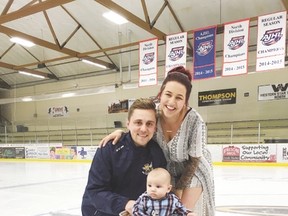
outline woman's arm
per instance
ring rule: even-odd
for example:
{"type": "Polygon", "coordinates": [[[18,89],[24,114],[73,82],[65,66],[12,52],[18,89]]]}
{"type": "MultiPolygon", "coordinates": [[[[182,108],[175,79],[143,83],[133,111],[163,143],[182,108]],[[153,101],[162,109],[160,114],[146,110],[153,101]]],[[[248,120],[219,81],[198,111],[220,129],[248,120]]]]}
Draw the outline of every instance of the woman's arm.
{"type": "Polygon", "coordinates": [[[190,156],[189,159],[188,163],[187,163],[183,172],[178,182],[176,182],[176,184],[175,188],[178,190],[183,190],[185,188],[189,187],[190,182],[198,166],[199,162],[199,158],[193,157],[190,156]]]}
{"type": "Polygon", "coordinates": [[[176,182],[176,187],[177,191],[181,191],[181,201],[185,207],[193,210],[202,192],[202,187],[192,187],[191,189],[190,184],[191,180],[195,174],[197,168],[198,168],[200,158],[191,157],[190,155],[189,161],[186,165],[186,166],[178,182],[176,182]]]}

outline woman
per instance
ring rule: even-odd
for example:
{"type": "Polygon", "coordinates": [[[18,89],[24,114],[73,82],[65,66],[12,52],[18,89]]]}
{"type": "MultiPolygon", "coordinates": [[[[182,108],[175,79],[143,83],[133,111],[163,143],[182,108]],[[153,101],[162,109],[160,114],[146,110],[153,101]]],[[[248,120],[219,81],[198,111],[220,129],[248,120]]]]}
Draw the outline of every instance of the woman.
{"type": "MultiPolygon", "coordinates": [[[[157,130],[155,137],[163,151],[167,160],[167,169],[170,173],[173,181],[174,191],[181,200],[185,207],[194,211],[199,216],[215,216],[215,208],[214,185],[212,163],[210,153],[206,147],[206,125],[199,113],[188,105],[189,98],[191,93],[192,87],[191,81],[192,77],[190,72],[181,66],[173,69],[167,73],[167,75],[163,82],[158,95],[158,99],[160,100],[158,121],[157,126],[157,130]]],[[[118,130],[104,138],[100,143],[101,145],[114,137],[114,143],[116,143],[120,135],[118,130]]]]}

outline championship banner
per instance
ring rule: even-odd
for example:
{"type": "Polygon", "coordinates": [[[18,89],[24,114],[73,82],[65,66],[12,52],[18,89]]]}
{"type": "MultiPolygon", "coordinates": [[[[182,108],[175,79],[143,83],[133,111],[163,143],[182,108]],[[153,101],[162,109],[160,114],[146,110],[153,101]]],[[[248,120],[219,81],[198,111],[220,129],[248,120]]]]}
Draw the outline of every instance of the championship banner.
{"type": "Polygon", "coordinates": [[[285,60],[286,26],[286,17],[287,11],[276,13],[258,17],[258,29],[257,50],[256,71],[260,71],[273,69],[284,68],[285,66],[285,60]]]}
{"type": "Polygon", "coordinates": [[[224,25],[224,40],[223,57],[223,61],[222,76],[238,75],[247,73],[248,46],[249,40],[249,29],[250,21],[251,20],[247,19],[242,21],[230,23],[224,25]]]}
{"type": "Polygon", "coordinates": [[[211,28],[200,29],[195,31],[194,34],[194,49],[193,53],[194,61],[193,79],[195,80],[208,78],[215,77],[215,45],[216,37],[215,39],[216,31],[216,27],[209,27],[211,28]]]}
{"type": "Polygon", "coordinates": [[[283,83],[285,84],[280,83],[282,84],[275,84],[258,86],[258,99],[259,101],[272,100],[287,99],[288,97],[288,83],[283,83]]]}
{"type": "Polygon", "coordinates": [[[225,89],[210,91],[198,92],[198,106],[205,106],[218,105],[231,104],[235,104],[236,102],[236,88],[231,88],[233,89],[225,89]]]}
{"type": "Polygon", "coordinates": [[[187,47],[187,32],[177,34],[169,35],[166,38],[166,51],[165,74],[165,78],[166,76],[168,71],[178,66],[182,66],[186,67],[186,59],[187,51],[186,53],[187,47]]]}
{"type": "Polygon", "coordinates": [[[156,85],[157,83],[157,64],[158,58],[157,60],[158,54],[158,39],[154,39],[150,40],[139,42],[139,79],[138,86],[142,87],[143,86],[156,85]]]}

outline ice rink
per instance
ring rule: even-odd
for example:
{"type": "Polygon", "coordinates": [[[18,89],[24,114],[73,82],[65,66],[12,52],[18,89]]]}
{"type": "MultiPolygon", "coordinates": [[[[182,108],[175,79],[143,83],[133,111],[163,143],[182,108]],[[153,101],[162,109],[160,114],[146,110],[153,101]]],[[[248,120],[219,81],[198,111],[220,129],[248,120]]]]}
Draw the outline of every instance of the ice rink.
{"type": "MultiPolygon", "coordinates": [[[[90,163],[72,162],[50,162],[14,161],[0,160],[0,216],[81,216],[80,208],[82,196],[87,180],[90,163]]],[[[222,166],[216,165],[214,170],[216,193],[216,216],[250,216],[254,215],[269,216],[288,216],[288,167],[272,166],[222,166]]]]}

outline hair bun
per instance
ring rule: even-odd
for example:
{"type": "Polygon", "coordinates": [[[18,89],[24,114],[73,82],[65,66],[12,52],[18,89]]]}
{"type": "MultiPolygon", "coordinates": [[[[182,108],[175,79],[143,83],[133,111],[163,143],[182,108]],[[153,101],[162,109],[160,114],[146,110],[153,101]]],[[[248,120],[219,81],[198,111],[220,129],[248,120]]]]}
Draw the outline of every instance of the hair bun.
{"type": "Polygon", "coordinates": [[[169,71],[168,71],[167,75],[171,73],[179,72],[180,73],[187,76],[187,77],[191,82],[192,80],[192,76],[190,70],[187,69],[182,66],[178,66],[174,68],[173,68],[169,71]]]}

